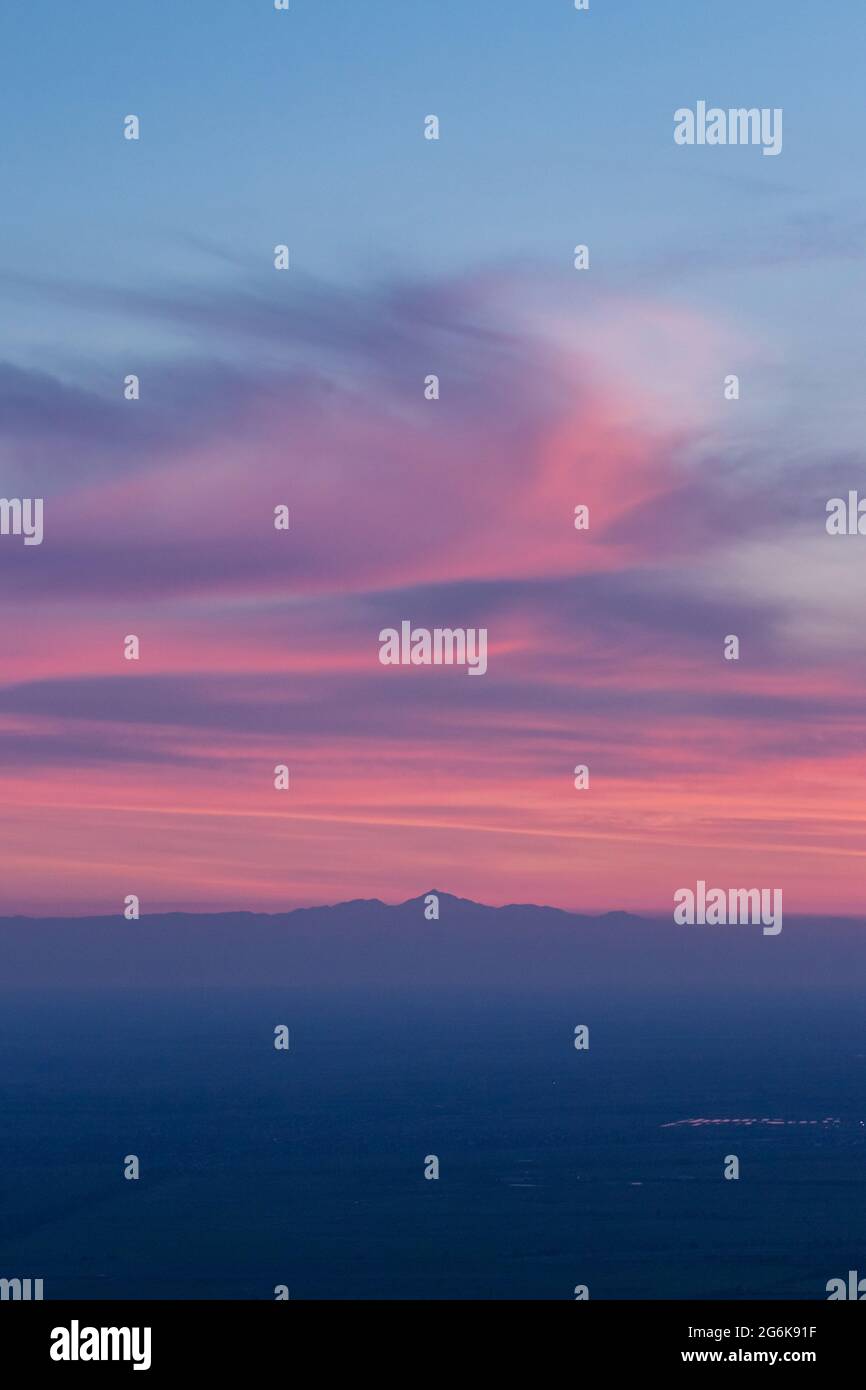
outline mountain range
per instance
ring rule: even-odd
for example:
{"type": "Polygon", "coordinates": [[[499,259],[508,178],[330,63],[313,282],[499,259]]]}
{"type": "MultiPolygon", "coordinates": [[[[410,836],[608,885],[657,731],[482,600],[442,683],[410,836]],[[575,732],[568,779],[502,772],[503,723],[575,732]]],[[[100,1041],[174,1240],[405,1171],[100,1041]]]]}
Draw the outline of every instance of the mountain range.
{"type": "Polygon", "coordinates": [[[511,989],[545,991],[572,987],[663,992],[731,987],[747,992],[797,988],[862,989],[864,983],[863,920],[788,917],[778,937],[766,937],[756,926],[676,926],[672,921],[616,911],[593,917],[537,905],[488,906],[433,890],[439,901],[439,920],[425,919],[425,894],[396,905],[367,899],[273,914],[245,912],[145,914],[135,922],[118,915],[59,918],[0,917],[0,987],[249,987],[289,985],[330,989],[511,989]]]}

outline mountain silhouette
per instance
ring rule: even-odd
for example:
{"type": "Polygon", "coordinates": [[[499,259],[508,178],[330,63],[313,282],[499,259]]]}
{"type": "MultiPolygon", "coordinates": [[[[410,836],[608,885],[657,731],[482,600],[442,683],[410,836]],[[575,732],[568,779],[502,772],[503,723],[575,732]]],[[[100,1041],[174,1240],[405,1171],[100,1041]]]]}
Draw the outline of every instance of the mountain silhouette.
{"type": "Polygon", "coordinates": [[[676,926],[673,921],[614,911],[595,917],[532,904],[489,906],[432,889],[439,899],[439,920],[425,919],[426,892],[394,906],[368,898],[277,913],[242,912],[145,914],[130,923],[122,915],[58,918],[0,918],[0,988],[180,988],[205,987],[421,990],[444,988],[476,991],[480,998],[491,989],[600,991],[700,991],[704,988],[765,992],[800,985],[863,989],[864,982],[863,921],[787,917],[781,935],[765,938],[758,926],[676,926]]]}

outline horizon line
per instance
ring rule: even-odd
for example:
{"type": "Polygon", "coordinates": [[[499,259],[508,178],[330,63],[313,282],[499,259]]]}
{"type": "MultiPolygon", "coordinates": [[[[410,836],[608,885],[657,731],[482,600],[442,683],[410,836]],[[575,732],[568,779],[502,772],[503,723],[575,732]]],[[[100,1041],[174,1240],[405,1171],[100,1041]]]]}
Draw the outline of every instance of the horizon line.
{"type": "MultiPolygon", "coordinates": [[[[673,914],[651,909],[635,912],[621,907],[592,912],[533,902],[509,902],[498,904],[485,903],[445,891],[432,888],[406,899],[391,903],[379,898],[352,898],[333,902],[309,904],[274,910],[234,908],[200,909],[167,909],[155,912],[142,912],[136,920],[170,917],[285,917],[305,912],[335,911],[341,908],[364,906],[380,907],[392,911],[414,904],[424,903],[427,897],[431,896],[491,912],[526,910],[556,913],[563,916],[592,920],[614,917],[622,917],[645,922],[673,921],[673,914]]],[[[20,921],[39,922],[59,921],[82,922],[91,920],[110,921],[118,917],[125,920],[122,912],[93,912],[79,915],[57,914],[34,915],[26,913],[0,914],[0,924],[20,921]]],[[[788,920],[801,921],[817,918],[830,922],[861,922],[865,918],[852,914],[806,911],[786,914],[788,920]]]]}

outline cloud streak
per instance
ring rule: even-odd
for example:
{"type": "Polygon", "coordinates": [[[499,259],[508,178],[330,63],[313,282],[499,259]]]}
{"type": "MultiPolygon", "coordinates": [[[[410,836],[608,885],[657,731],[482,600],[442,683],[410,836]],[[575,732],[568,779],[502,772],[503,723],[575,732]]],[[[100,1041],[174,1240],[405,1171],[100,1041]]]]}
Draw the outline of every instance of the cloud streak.
{"type": "Polygon", "coordinates": [[[862,645],[851,641],[855,611],[839,612],[839,582],[863,585],[858,551],[829,550],[822,503],[849,479],[852,461],[726,439],[715,408],[695,409],[696,393],[655,390],[673,361],[710,373],[729,331],[656,299],[587,300],[582,318],[562,311],[543,278],[514,274],[346,290],[303,280],[281,296],[245,281],[189,293],[69,289],[67,307],[153,321],[184,337],[142,367],[142,400],[123,403],[102,364],[89,382],[9,363],[0,369],[6,483],[47,499],[43,546],[0,545],[0,606],[6,635],[0,716],[6,802],[22,812],[6,877],[10,909],[46,905],[41,863],[74,863],[74,901],[58,886],[57,910],[92,911],[133,890],[159,905],[279,906],[334,897],[333,861],[348,895],[406,896],[453,870],[455,891],[481,898],[539,899],[574,908],[655,908],[668,901],[667,881],[741,873],[756,862],[807,910],[856,908],[866,750],[862,645]],[[419,626],[488,627],[489,673],[477,682],[448,669],[382,669],[377,660],[378,632],[407,618],[419,626]],[[575,793],[570,770],[579,761],[592,766],[592,791],[575,793]],[[292,791],[273,791],[273,764],[291,765],[292,791]],[[742,639],[740,663],[721,660],[727,632],[742,639]],[[122,661],[125,634],[141,637],[141,662],[122,661]],[[424,400],[423,381],[434,370],[442,381],[439,401],[424,400]],[[273,508],[290,506],[291,531],[274,531],[273,508]],[[573,528],[575,505],[590,507],[589,531],[573,528]]]}

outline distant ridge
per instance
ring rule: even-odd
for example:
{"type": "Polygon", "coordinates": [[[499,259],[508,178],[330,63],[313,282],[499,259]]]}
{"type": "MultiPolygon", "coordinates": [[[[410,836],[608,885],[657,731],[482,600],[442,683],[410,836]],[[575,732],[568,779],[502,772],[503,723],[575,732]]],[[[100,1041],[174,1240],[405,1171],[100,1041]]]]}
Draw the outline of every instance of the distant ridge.
{"type": "MultiPolygon", "coordinates": [[[[527,912],[552,914],[581,921],[616,919],[639,921],[653,920],[652,915],[634,914],[619,909],[599,914],[582,913],[553,906],[528,903],[509,903],[498,906],[482,903],[435,889],[394,904],[377,898],[344,900],[333,903],[304,905],[275,911],[240,909],[169,910],[150,913],[143,911],[140,919],[175,917],[198,919],[252,918],[283,919],[306,913],[327,913],[373,908],[387,912],[397,912],[416,907],[422,911],[427,898],[433,893],[440,901],[440,911],[448,904],[478,912],[491,913],[527,912]]],[[[0,922],[82,922],[115,921],[121,913],[76,915],[46,915],[14,914],[0,917],[0,922]]]]}
{"type": "Polygon", "coordinates": [[[59,918],[0,917],[0,988],[259,988],[341,990],[356,988],[405,992],[443,988],[473,991],[481,1001],[497,988],[529,993],[572,991],[579,998],[602,999],[619,989],[646,995],[725,988],[748,992],[822,986],[862,992],[866,985],[863,921],[786,918],[783,933],[770,939],[754,926],[677,926],[670,917],[639,916],[618,910],[595,916],[529,904],[485,905],[432,889],[439,901],[439,919],[426,920],[425,893],[394,905],[370,898],[282,912],[144,913],[138,921],[126,921],[121,914],[59,918]]]}

